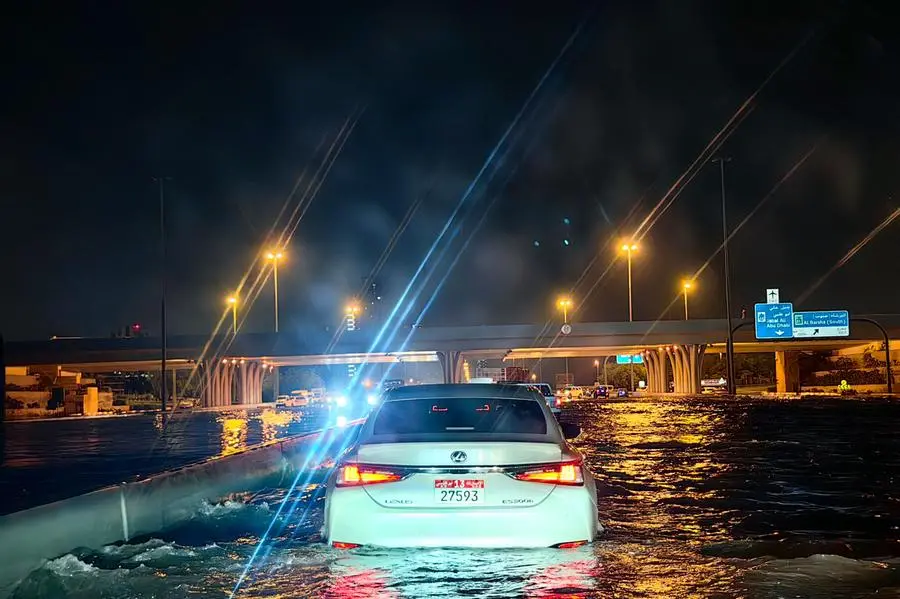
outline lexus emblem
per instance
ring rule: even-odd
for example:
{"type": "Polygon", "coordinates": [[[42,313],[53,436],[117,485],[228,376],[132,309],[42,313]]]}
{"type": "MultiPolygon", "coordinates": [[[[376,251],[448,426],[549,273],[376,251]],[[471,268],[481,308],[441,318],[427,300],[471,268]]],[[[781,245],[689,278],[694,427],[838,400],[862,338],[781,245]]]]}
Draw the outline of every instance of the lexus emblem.
{"type": "Polygon", "coordinates": [[[467,459],[467,454],[463,451],[453,451],[450,456],[451,461],[455,463],[464,463],[467,459]]]}

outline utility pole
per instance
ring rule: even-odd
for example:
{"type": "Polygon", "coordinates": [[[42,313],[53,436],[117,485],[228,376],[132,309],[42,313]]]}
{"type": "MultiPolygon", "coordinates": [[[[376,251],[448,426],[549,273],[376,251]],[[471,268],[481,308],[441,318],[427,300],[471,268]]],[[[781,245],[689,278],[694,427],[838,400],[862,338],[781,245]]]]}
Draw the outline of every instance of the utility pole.
{"type": "Polygon", "coordinates": [[[166,247],[165,208],[164,182],[168,177],[156,177],[159,187],[160,262],[161,296],[161,317],[160,321],[161,349],[160,402],[161,412],[165,418],[167,411],[167,380],[166,373],[167,351],[167,309],[166,305],[167,287],[166,247]]]}
{"type": "Polygon", "coordinates": [[[728,249],[728,241],[729,235],[727,221],[727,211],[725,187],[725,174],[724,163],[730,162],[730,158],[718,157],[712,160],[719,163],[720,171],[722,214],[723,242],[725,305],[727,324],[726,355],[726,375],[727,391],[730,396],[736,393],[734,357],[734,345],[732,325],[730,277],[730,265],[728,249]]]}
{"type": "MultiPolygon", "coordinates": [[[[0,335],[0,384],[3,384],[0,388],[3,392],[2,397],[3,402],[0,402],[0,424],[2,424],[5,419],[5,408],[6,386],[5,369],[4,346],[4,341],[2,335],[0,335]]],[[[890,353],[888,350],[888,363],[890,360],[890,353]]]]}

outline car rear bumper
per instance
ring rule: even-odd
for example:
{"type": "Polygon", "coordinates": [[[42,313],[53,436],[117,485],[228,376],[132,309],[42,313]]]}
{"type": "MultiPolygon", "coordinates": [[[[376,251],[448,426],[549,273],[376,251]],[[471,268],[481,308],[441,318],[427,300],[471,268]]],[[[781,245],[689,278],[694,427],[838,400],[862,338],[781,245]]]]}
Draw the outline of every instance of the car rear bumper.
{"type": "Polygon", "coordinates": [[[587,487],[570,487],[558,486],[540,503],[530,507],[438,508],[390,508],[379,505],[361,488],[332,488],[327,501],[324,536],[329,545],[334,542],[387,547],[475,547],[490,548],[513,547],[547,547],[575,541],[593,541],[601,529],[597,519],[597,508],[587,487]]]}

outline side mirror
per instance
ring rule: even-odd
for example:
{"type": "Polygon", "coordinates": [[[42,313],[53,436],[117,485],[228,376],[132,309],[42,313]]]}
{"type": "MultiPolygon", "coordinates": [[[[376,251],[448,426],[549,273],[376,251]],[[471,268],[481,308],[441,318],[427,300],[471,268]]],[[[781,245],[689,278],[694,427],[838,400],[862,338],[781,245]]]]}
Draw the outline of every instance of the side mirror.
{"type": "Polygon", "coordinates": [[[581,429],[579,425],[569,422],[561,423],[561,427],[563,434],[564,438],[568,440],[577,438],[581,433],[581,429]]]}

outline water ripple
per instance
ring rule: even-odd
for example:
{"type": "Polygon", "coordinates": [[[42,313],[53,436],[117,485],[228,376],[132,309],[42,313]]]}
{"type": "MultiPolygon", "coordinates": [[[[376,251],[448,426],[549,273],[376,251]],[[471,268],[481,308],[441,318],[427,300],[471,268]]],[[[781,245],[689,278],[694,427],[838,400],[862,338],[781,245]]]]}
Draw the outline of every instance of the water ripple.
{"type": "MultiPolygon", "coordinates": [[[[505,597],[658,597],[663,598],[900,597],[900,434],[900,403],[875,400],[752,401],[697,398],[660,401],[577,402],[566,408],[561,418],[580,422],[585,433],[575,441],[597,479],[601,518],[609,530],[595,545],[574,550],[357,550],[341,553],[316,542],[322,519],[322,489],[315,485],[299,490],[301,507],[295,513],[308,513],[306,521],[280,521],[277,534],[243,587],[239,597],[505,597]]],[[[194,519],[154,538],[93,552],[76,552],[52,561],[30,576],[16,591],[16,599],[63,597],[226,597],[285,490],[273,489],[246,499],[205,507],[194,519]]]]}

